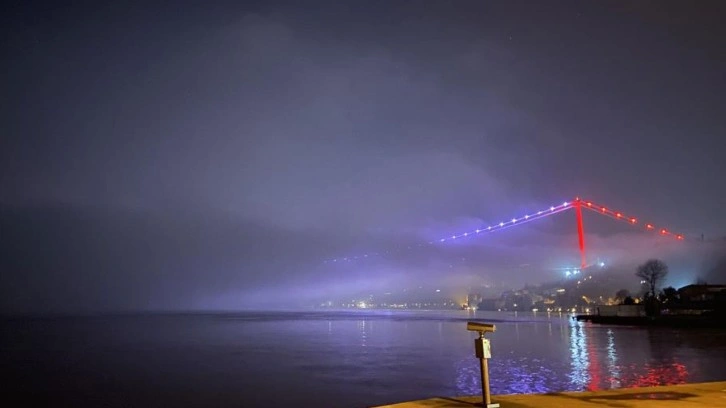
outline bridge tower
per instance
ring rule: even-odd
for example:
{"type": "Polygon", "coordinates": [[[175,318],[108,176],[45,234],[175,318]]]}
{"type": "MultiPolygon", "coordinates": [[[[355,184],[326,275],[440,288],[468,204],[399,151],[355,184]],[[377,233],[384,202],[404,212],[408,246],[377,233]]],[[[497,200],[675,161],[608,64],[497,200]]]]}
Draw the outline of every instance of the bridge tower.
{"type": "Polygon", "coordinates": [[[586,258],[585,250],[584,231],[584,226],[583,221],[582,210],[581,206],[582,202],[579,197],[574,200],[574,205],[576,212],[577,226],[578,234],[579,248],[581,256],[581,269],[585,269],[587,265],[586,258]]]}

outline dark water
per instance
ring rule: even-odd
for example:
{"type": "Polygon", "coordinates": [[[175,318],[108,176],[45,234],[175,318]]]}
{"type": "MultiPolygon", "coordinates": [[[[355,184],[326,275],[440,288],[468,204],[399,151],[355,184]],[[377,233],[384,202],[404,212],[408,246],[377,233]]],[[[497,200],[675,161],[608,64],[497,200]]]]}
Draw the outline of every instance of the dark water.
{"type": "MultiPolygon", "coordinates": [[[[1,361],[6,399],[18,397],[28,405],[79,406],[274,407],[278,406],[359,407],[441,395],[476,394],[480,392],[478,365],[473,348],[474,334],[466,331],[465,322],[475,316],[470,312],[396,312],[286,313],[257,313],[202,315],[150,315],[72,318],[14,319],[2,321],[1,361]]],[[[576,322],[566,316],[478,313],[475,319],[496,322],[497,329],[492,338],[491,385],[494,394],[600,389],[719,380],[726,380],[726,331],[654,329],[598,326],[576,322]]]]}

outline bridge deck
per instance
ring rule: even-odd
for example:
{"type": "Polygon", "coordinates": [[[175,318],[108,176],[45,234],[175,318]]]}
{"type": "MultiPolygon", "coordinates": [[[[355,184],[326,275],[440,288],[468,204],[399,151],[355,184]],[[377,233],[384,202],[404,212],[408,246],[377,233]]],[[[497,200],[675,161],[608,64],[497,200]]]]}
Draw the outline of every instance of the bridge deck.
{"type": "MultiPolygon", "coordinates": [[[[492,403],[499,403],[502,408],[542,408],[557,407],[580,408],[610,407],[627,408],[659,408],[678,407],[685,408],[726,407],[726,381],[719,382],[688,384],[654,387],[622,389],[592,392],[572,392],[529,395],[514,395],[494,396],[492,403]]],[[[477,406],[481,407],[481,397],[457,397],[453,398],[440,397],[423,400],[406,402],[378,407],[379,408],[469,408],[477,406]]]]}

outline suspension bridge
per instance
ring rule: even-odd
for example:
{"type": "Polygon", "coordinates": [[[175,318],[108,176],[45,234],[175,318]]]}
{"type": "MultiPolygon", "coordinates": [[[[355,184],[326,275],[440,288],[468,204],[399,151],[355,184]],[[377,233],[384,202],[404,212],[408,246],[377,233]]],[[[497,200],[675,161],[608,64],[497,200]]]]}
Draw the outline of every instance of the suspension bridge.
{"type": "MultiPolygon", "coordinates": [[[[570,210],[576,213],[578,245],[581,261],[581,270],[588,266],[586,254],[585,232],[583,218],[583,210],[588,210],[606,217],[628,224],[634,228],[638,228],[646,232],[654,233],[677,240],[684,240],[684,234],[676,233],[665,227],[648,222],[642,222],[641,219],[623,211],[588,200],[577,197],[570,201],[565,201],[559,204],[517,217],[509,218],[498,223],[484,226],[465,232],[444,237],[425,243],[431,245],[484,235],[531,222],[570,210]]],[[[376,252],[372,253],[340,258],[327,259],[324,263],[352,261],[367,258],[374,255],[380,255],[376,252]]],[[[421,242],[419,248],[425,245],[421,242]]]]}

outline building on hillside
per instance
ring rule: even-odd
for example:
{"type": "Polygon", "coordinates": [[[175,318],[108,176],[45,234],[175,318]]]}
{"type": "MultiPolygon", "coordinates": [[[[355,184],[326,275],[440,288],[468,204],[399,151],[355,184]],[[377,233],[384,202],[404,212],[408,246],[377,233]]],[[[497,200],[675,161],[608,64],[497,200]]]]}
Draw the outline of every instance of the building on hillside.
{"type": "Polygon", "coordinates": [[[479,304],[482,300],[482,295],[480,294],[469,294],[467,297],[467,307],[471,309],[477,309],[479,304]]]}
{"type": "Polygon", "coordinates": [[[703,315],[715,313],[726,313],[726,285],[691,284],[678,289],[678,299],[673,305],[669,305],[667,313],[671,314],[686,315],[703,315]]]}
{"type": "Polygon", "coordinates": [[[501,310],[504,306],[504,301],[500,299],[493,298],[489,299],[482,299],[478,305],[478,310],[493,311],[501,310]]]}
{"type": "Polygon", "coordinates": [[[640,304],[638,305],[601,305],[596,307],[597,315],[602,316],[632,317],[639,317],[646,316],[644,305],[640,304]]]}
{"type": "Polygon", "coordinates": [[[691,302],[695,303],[702,302],[713,302],[726,300],[726,285],[691,284],[678,289],[678,294],[682,302],[691,302]]]}

